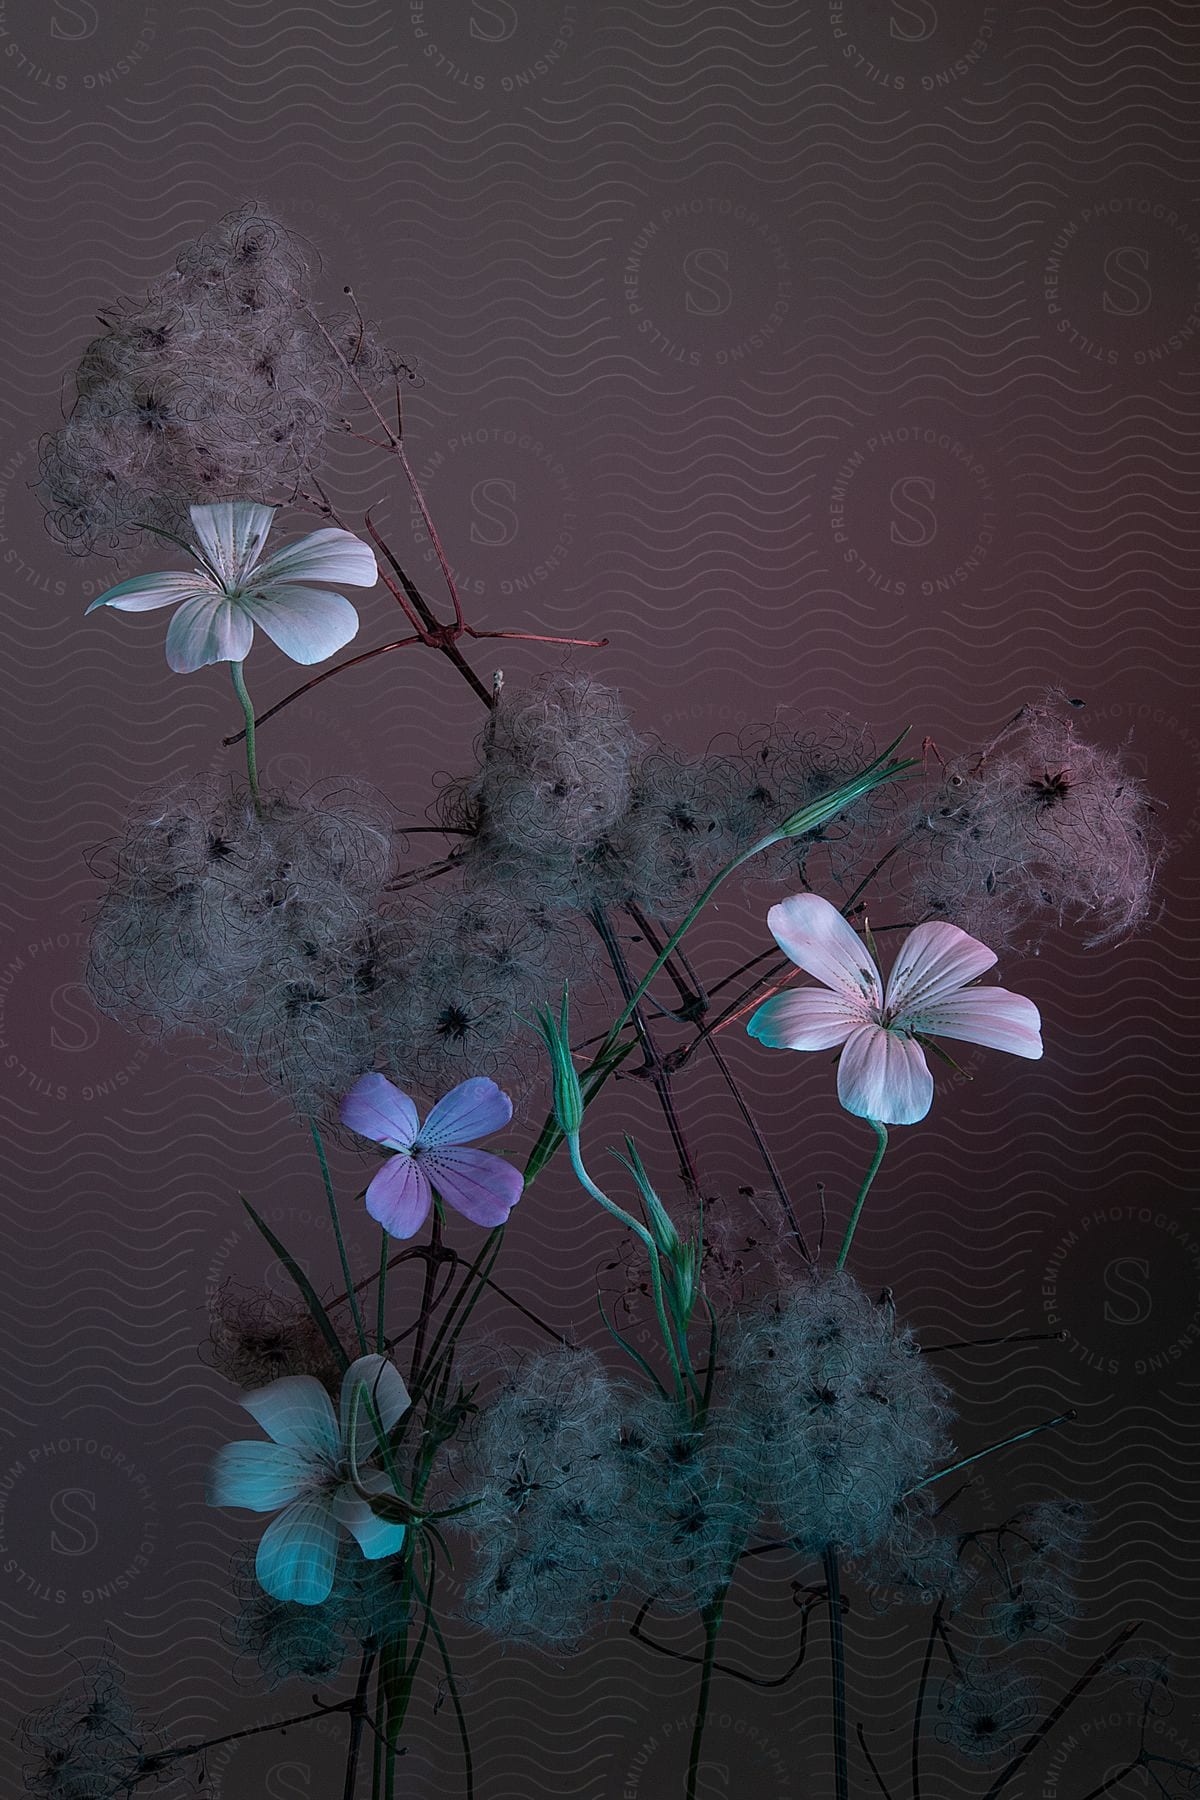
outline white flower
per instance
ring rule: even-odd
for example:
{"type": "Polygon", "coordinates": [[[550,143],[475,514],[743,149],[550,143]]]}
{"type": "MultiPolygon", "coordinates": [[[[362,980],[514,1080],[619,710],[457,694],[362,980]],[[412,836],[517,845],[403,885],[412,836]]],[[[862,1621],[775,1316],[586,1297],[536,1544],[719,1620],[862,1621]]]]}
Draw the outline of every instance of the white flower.
{"type": "MultiPolygon", "coordinates": [[[[280,1513],[266,1529],[256,1555],[256,1576],[266,1592],[277,1599],[320,1605],[332,1591],[339,1538],[349,1532],[368,1561],[390,1556],[401,1548],[406,1526],[379,1518],[356,1490],[351,1475],[350,1417],[355,1389],[364,1388],[356,1423],[354,1462],[364,1464],[378,1450],[378,1439],[369,1416],[368,1396],[375,1403],[384,1431],[389,1432],[412,1403],[397,1369],[381,1355],[367,1355],[353,1362],[342,1379],[339,1421],[323,1385],[312,1375],[287,1376],[243,1396],[241,1402],[273,1440],[232,1443],[219,1452],[209,1478],[208,1504],[280,1513]]],[[[372,1493],[395,1493],[383,1471],[360,1468],[359,1485],[372,1493]]]]}
{"type": "Polygon", "coordinates": [[[354,637],[359,623],[356,610],[342,594],[312,582],[371,587],[379,578],[373,550],[348,531],[329,527],[309,534],[263,561],[259,559],[274,519],[275,507],[237,500],[189,508],[198,543],[188,546],[199,565],[194,571],[146,574],[123,581],[96,598],[86,609],[88,613],[103,605],[138,612],[173,604],[178,606],[167,631],[166,656],[172,670],[188,673],[218,661],[242,662],[249,652],[256,623],[295,662],[312,665],[332,655],[354,637]]]}
{"type": "Polygon", "coordinates": [[[809,1051],[843,1046],[838,1063],[838,1096],[847,1111],[884,1124],[912,1124],[924,1118],[932,1102],[933,1084],[920,1040],[940,1036],[981,1044],[1035,1060],[1043,1054],[1038,1010],[1030,1000],[1001,988],[966,986],[998,961],[995,952],[948,922],[917,926],[902,943],[884,991],[879,972],[864,943],[837,910],[822,897],[804,893],[772,906],[766,921],[782,950],[801,968],[824,984],[824,990],[794,989],[770,998],[751,1016],[747,1032],[769,1046],[809,1051]]]}

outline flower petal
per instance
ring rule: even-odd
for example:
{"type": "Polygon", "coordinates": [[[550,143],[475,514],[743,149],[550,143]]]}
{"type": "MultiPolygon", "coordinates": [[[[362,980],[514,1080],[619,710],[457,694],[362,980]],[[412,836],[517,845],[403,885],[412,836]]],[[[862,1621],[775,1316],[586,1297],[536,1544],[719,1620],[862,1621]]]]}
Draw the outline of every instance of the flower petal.
{"type": "Polygon", "coordinates": [[[256,1558],[256,1574],[262,1588],[275,1599],[311,1605],[324,1602],[332,1591],[337,1552],[338,1530],[328,1499],[295,1501],[270,1523],[260,1542],[256,1558]]]}
{"type": "Polygon", "coordinates": [[[230,1443],[219,1451],[209,1473],[206,1498],[209,1505],[245,1508],[257,1512],[273,1512],[295,1500],[309,1488],[313,1480],[314,1468],[312,1460],[296,1449],[262,1441],[230,1443]]]}
{"type": "Polygon", "coordinates": [[[246,574],[255,566],[275,519],[277,508],[253,502],[231,501],[193,506],[189,509],[199,548],[215,573],[230,591],[238,588],[246,574]]]}
{"type": "Polygon", "coordinates": [[[887,1124],[914,1124],[927,1115],[933,1098],[933,1081],[921,1048],[914,1040],[902,1034],[873,1025],[859,1028],[847,1040],[838,1063],[838,1095],[842,1105],[851,1113],[887,1124]]]}
{"type": "Polygon", "coordinates": [[[453,1207],[474,1223],[491,1228],[505,1222],[512,1208],[521,1197],[523,1178],[521,1172],[498,1156],[488,1152],[448,1145],[426,1152],[420,1159],[428,1178],[444,1202],[453,1207]]]}
{"type": "Polygon", "coordinates": [[[420,1130],[417,1141],[425,1149],[464,1143],[501,1128],[511,1121],[513,1111],[512,1100],[489,1078],[475,1077],[462,1082],[434,1105],[420,1130]]]}
{"type": "Polygon", "coordinates": [[[880,1009],[883,1000],[881,978],[865,945],[833,905],[818,895],[804,894],[788,898],[769,909],[766,923],[786,955],[802,969],[853,1003],[865,1025],[872,1009],[880,1009]]]}
{"type": "Polygon", "coordinates": [[[411,1238],[420,1228],[432,1206],[432,1193],[429,1181],[407,1151],[397,1151],[383,1166],[372,1180],[366,1192],[365,1202],[368,1213],[384,1226],[389,1235],[399,1238],[411,1238]]]}
{"type": "Polygon", "coordinates": [[[263,1387],[244,1394],[240,1402],[275,1443],[317,1458],[336,1461],[340,1452],[340,1442],[332,1401],[320,1382],[312,1375],[293,1375],[280,1378],[263,1387]]]}
{"type": "Polygon", "coordinates": [[[338,528],[322,528],[271,554],[256,570],[256,583],[331,582],[340,585],[373,587],[379,578],[375,554],[368,545],[353,534],[338,528]]]}
{"type": "Polygon", "coordinates": [[[916,927],[906,938],[898,953],[887,983],[885,1005],[893,1020],[907,1024],[909,1014],[923,1010],[942,996],[954,992],[979,975],[994,966],[998,959],[994,952],[956,926],[946,923],[927,923],[916,927]]]}
{"type": "Polygon", "coordinates": [[[913,1017],[912,1028],[930,1036],[943,1036],[995,1048],[1031,1059],[1039,1059],[1043,1053],[1038,1009],[1030,999],[997,987],[978,987],[946,996],[934,1005],[924,1007],[913,1017]]]}
{"type": "Polygon", "coordinates": [[[173,616],[167,631],[166,656],[170,667],[177,672],[190,672],[219,661],[243,661],[248,652],[253,638],[253,623],[239,603],[211,591],[204,596],[185,601],[173,616]]]}
{"type": "Polygon", "coordinates": [[[260,587],[257,580],[240,594],[240,602],[248,614],[290,659],[302,664],[313,664],[331,656],[354,637],[359,627],[359,617],[353,605],[341,595],[324,589],[279,585],[260,587]]]}
{"type": "MultiPolygon", "coordinates": [[[[355,1537],[365,1559],[376,1560],[395,1554],[402,1547],[407,1527],[402,1524],[387,1521],[374,1515],[367,1502],[358,1495],[349,1483],[335,1493],[332,1510],[337,1521],[355,1537]]],[[[395,1493],[391,1483],[381,1472],[369,1472],[361,1478],[361,1485],[374,1493],[395,1493]]]]}
{"type": "Polygon", "coordinates": [[[117,584],[93,600],[85,611],[85,616],[101,606],[112,606],[120,611],[141,612],[188,600],[214,596],[214,585],[200,571],[180,572],[170,571],[137,576],[117,584]]]}
{"type": "Polygon", "coordinates": [[[380,1073],[369,1073],[362,1076],[341,1102],[339,1117],[348,1128],[390,1149],[407,1150],[412,1147],[418,1132],[418,1114],[414,1101],[380,1073]]]}
{"type": "Polygon", "coordinates": [[[359,1402],[355,1450],[356,1457],[364,1463],[379,1451],[378,1440],[366,1402],[368,1398],[374,1401],[385,1432],[389,1432],[412,1404],[408,1391],[399,1372],[387,1358],[373,1354],[358,1358],[347,1370],[343,1377],[340,1400],[340,1427],[342,1444],[346,1446],[348,1439],[352,1398],[357,1387],[365,1389],[364,1398],[359,1402]]]}
{"type": "Polygon", "coordinates": [[[747,1032],[765,1045],[796,1050],[821,1050],[842,1044],[852,1031],[863,1026],[862,1010],[848,1002],[838,993],[814,989],[800,989],[776,995],[762,1004],[748,1021],[747,1032]]]}

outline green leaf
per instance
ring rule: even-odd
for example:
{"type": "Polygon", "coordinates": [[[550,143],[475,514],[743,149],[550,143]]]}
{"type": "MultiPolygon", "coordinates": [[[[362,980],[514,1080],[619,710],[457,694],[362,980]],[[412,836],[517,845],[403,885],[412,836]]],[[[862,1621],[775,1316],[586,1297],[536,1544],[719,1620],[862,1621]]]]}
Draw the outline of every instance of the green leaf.
{"type": "Polygon", "coordinates": [[[640,1367],[664,1398],[668,1397],[666,1389],[646,1360],[625,1340],[608,1319],[599,1295],[597,1295],[597,1303],[601,1318],[616,1342],[640,1367]]]}
{"type": "MultiPolygon", "coordinates": [[[[603,1050],[580,1078],[585,1110],[610,1076],[629,1053],[636,1047],[635,1040],[630,1039],[623,1043],[612,1044],[603,1050]]],[[[552,1112],[547,1118],[524,1169],[524,1180],[526,1189],[551,1159],[565,1140],[552,1112]]]]}
{"type": "Polygon", "coordinates": [[[285,1266],[327,1343],[334,1352],[343,1371],[350,1366],[350,1359],[317,1293],[299,1265],[240,1191],[239,1198],[252,1220],[267,1242],[285,1266]]]}

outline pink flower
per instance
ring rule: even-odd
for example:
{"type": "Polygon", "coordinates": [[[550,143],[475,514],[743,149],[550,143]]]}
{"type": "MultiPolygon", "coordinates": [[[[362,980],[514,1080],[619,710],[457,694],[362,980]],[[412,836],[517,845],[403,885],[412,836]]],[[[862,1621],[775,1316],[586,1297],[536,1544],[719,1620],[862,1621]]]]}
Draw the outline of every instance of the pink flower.
{"type": "Polygon", "coordinates": [[[824,984],[824,990],[794,989],[769,999],[751,1016],[747,1031],[768,1046],[810,1051],[843,1046],[838,1063],[838,1095],[843,1106],[851,1113],[886,1124],[914,1124],[926,1116],[933,1098],[933,1082],[921,1045],[928,1037],[939,1036],[977,1043],[1035,1060],[1043,1054],[1038,1010],[1030,1000],[1000,988],[966,985],[997,962],[995,953],[951,923],[926,923],[915,928],[902,943],[884,991],[879,972],[864,943],[835,908],[819,896],[804,893],[772,906],[766,921],[782,950],[801,968],[824,984]]]}
{"type": "Polygon", "coordinates": [[[522,1174],[496,1154],[462,1147],[469,1141],[506,1125],[512,1118],[512,1101],[488,1078],[470,1078],[435,1104],[421,1127],[413,1100],[378,1072],[362,1076],[341,1103],[340,1120],[351,1129],[395,1152],[370,1183],[366,1195],[367,1210],[393,1237],[406,1238],[416,1234],[430,1211],[434,1189],[441,1199],[478,1225],[493,1227],[504,1223],[524,1188],[522,1174]]]}

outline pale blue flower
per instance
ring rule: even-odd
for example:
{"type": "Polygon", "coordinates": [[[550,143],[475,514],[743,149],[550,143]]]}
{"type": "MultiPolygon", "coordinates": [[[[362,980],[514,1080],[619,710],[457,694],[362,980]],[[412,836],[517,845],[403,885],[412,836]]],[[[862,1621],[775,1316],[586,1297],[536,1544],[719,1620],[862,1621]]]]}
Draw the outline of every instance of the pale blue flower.
{"type": "Polygon", "coordinates": [[[198,543],[188,546],[198,565],[193,571],[152,573],[123,581],[96,598],[86,609],[88,613],[103,605],[138,612],[173,604],[178,606],[167,631],[166,653],[169,666],[177,672],[190,672],[219,661],[242,662],[249,650],[257,623],[288,657],[301,664],[319,663],[353,639],[359,624],[356,610],[344,596],[323,584],[372,587],[379,578],[373,550],[349,532],[332,527],[319,530],[259,561],[277,509],[257,503],[234,501],[189,508],[198,543]]]}
{"type": "Polygon", "coordinates": [[[243,1396],[241,1402],[272,1440],[232,1443],[220,1450],[209,1477],[208,1504],[279,1513],[263,1534],[256,1556],[256,1574],[264,1590],[276,1599],[314,1605],[325,1601],[332,1591],[339,1540],[349,1533],[369,1561],[387,1557],[400,1550],[406,1527],[377,1517],[355,1486],[351,1466],[359,1467],[358,1486],[374,1494],[395,1493],[384,1472],[361,1467],[379,1448],[367,1401],[372,1399],[387,1433],[412,1404],[399,1371],[381,1355],[367,1355],[353,1362],[342,1379],[339,1419],[321,1382],[309,1375],[286,1376],[243,1396]],[[354,1441],[350,1441],[351,1410],[356,1389],[361,1389],[354,1441]]]}

